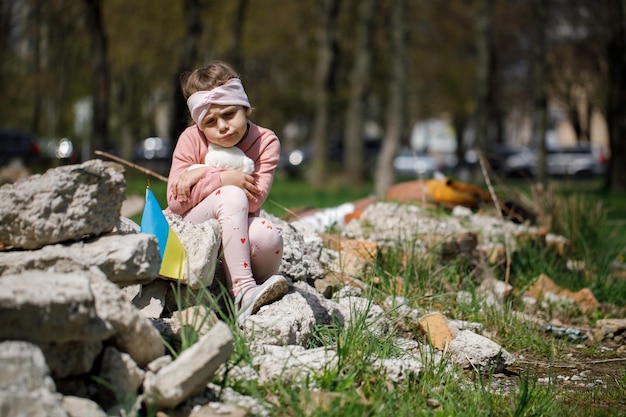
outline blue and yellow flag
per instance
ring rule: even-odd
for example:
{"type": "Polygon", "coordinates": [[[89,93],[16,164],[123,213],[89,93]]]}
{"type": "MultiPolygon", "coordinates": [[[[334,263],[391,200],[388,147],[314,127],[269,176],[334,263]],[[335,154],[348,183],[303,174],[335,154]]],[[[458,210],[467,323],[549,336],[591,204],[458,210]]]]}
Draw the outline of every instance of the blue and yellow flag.
{"type": "Polygon", "coordinates": [[[160,275],[167,278],[184,281],[184,273],[186,262],[186,253],[184,248],[178,237],[171,228],[164,215],[156,198],[150,188],[146,188],[146,200],[142,216],[140,228],[140,233],[146,233],[155,235],[157,239],[161,258],[160,275]]]}

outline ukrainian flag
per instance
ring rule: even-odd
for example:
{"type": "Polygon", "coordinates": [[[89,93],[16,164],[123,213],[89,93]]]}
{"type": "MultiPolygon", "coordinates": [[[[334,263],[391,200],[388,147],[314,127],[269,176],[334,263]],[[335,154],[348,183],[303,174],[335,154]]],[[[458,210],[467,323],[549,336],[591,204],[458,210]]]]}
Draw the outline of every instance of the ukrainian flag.
{"type": "Polygon", "coordinates": [[[146,200],[142,216],[140,228],[140,233],[146,233],[155,235],[158,242],[161,260],[160,275],[167,278],[184,281],[184,271],[186,263],[186,252],[178,237],[170,227],[164,215],[156,198],[150,188],[146,188],[146,200]]]}

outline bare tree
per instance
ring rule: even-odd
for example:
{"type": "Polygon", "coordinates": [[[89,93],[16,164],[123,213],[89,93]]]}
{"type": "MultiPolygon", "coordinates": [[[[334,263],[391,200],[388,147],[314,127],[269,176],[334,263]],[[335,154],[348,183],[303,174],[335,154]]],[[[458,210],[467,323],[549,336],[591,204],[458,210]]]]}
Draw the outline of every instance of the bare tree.
{"type": "MultiPolygon", "coordinates": [[[[0,63],[7,62],[9,47],[9,42],[11,31],[11,22],[15,5],[14,1],[8,0],[0,0],[0,63]]],[[[4,78],[5,65],[0,65],[0,87],[4,92],[4,78]]]]}
{"type": "MultiPolygon", "coordinates": [[[[92,115],[91,149],[89,149],[110,150],[111,144],[108,137],[109,133],[108,123],[109,109],[110,83],[110,72],[107,53],[107,37],[103,20],[102,11],[102,0],[84,0],[86,7],[87,26],[91,32],[92,48],[92,98],[93,102],[92,115]]],[[[83,146],[87,146],[86,142],[83,146]]]]}
{"type": "Polygon", "coordinates": [[[178,69],[174,77],[173,100],[173,119],[171,125],[170,135],[173,140],[176,140],[182,131],[186,128],[188,123],[187,108],[186,103],[180,89],[180,75],[191,69],[197,62],[199,58],[199,46],[204,24],[201,20],[201,13],[203,6],[203,0],[183,0],[183,13],[185,32],[183,40],[183,48],[178,69]]]}
{"type": "Polygon", "coordinates": [[[546,134],[547,112],[547,99],[545,89],[545,46],[546,38],[545,29],[547,21],[547,12],[548,7],[547,0],[535,0],[534,5],[535,17],[533,26],[532,67],[533,91],[533,114],[532,139],[537,148],[537,180],[542,183],[545,183],[547,179],[546,168],[546,134]]]}
{"type": "Polygon", "coordinates": [[[605,25],[602,19],[602,10],[606,9],[605,2],[588,2],[584,0],[553,0],[549,2],[550,8],[549,18],[554,21],[546,27],[554,28],[550,34],[546,57],[546,88],[551,101],[557,102],[566,113],[577,140],[582,142],[591,140],[591,117],[595,109],[603,108],[598,99],[603,93],[607,81],[606,58],[604,50],[606,44],[605,25]],[[557,30],[558,27],[576,28],[568,31],[557,30]]]}
{"type": "Polygon", "coordinates": [[[391,55],[390,60],[389,95],[387,107],[385,134],[381,151],[377,163],[375,175],[375,190],[378,197],[383,198],[387,190],[395,181],[393,165],[393,160],[400,143],[406,121],[407,86],[407,68],[406,57],[407,53],[406,36],[406,5],[404,0],[397,0],[392,3],[390,33],[391,55]]]}
{"type": "Polygon", "coordinates": [[[242,35],[246,14],[248,7],[249,0],[238,0],[236,9],[235,18],[232,27],[232,36],[233,40],[229,54],[231,63],[235,68],[239,68],[243,67],[241,45],[242,35]]]}
{"type": "Polygon", "coordinates": [[[365,0],[359,3],[359,17],[358,17],[354,60],[350,78],[349,100],[346,118],[344,145],[345,150],[344,161],[348,180],[352,183],[358,183],[363,181],[364,173],[364,148],[363,137],[366,101],[370,90],[372,65],[372,35],[377,1],[373,0],[365,0]]]}
{"type": "Polygon", "coordinates": [[[613,191],[626,191],[626,152],[626,18],[626,0],[611,0],[609,10],[609,22],[611,37],[607,48],[609,69],[609,91],[607,101],[606,111],[611,151],[611,158],[607,175],[607,187],[613,191]]]}
{"type": "Polygon", "coordinates": [[[491,17],[492,13],[492,0],[477,0],[478,7],[475,15],[477,31],[476,47],[477,49],[477,79],[478,94],[476,114],[476,145],[479,150],[484,151],[488,145],[489,121],[489,116],[493,101],[491,85],[492,69],[492,50],[491,29],[492,21],[491,17]]]}
{"type": "Polygon", "coordinates": [[[327,150],[330,103],[330,97],[335,88],[335,73],[337,62],[337,21],[339,13],[341,0],[320,0],[321,11],[320,15],[321,21],[318,31],[318,50],[317,65],[315,75],[315,112],[312,136],[314,150],[312,162],[311,180],[313,184],[322,184],[326,177],[326,158],[327,150]]]}

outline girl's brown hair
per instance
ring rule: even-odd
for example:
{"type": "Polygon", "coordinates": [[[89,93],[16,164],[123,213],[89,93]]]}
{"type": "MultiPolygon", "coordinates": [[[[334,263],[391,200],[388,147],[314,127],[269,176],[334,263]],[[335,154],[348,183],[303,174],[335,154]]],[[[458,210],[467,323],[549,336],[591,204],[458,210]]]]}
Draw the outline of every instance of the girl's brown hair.
{"type": "Polygon", "coordinates": [[[239,78],[239,74],[227,63],[220,61],[214,61],[206,66],[186,73],[181,78],[181,86],[184,97],[187,99],[196,92],[201,91],[209,91],[224,84],[230,79],[235,78],[239,78]]]}

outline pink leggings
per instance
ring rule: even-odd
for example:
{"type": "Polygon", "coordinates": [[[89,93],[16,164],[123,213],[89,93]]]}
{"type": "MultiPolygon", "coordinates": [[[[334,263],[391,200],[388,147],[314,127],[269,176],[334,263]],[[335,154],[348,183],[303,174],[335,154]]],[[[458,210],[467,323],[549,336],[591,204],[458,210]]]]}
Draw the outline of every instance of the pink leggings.
{"type": "Polygon", "coordinates": [[[251,284],[259,284],[278,272],[282,258],[283,240],[280,230],[272,225],[268,220],[258,217],[248,217],[249,203],[245,194],[241,188],[234,186],[223,186],[213,192],[183,217],[194,223],[201,223],[212,218],[217,219],[222,229],[223,264],[228,286],[236,294],[241,287],[251,284]]]}

